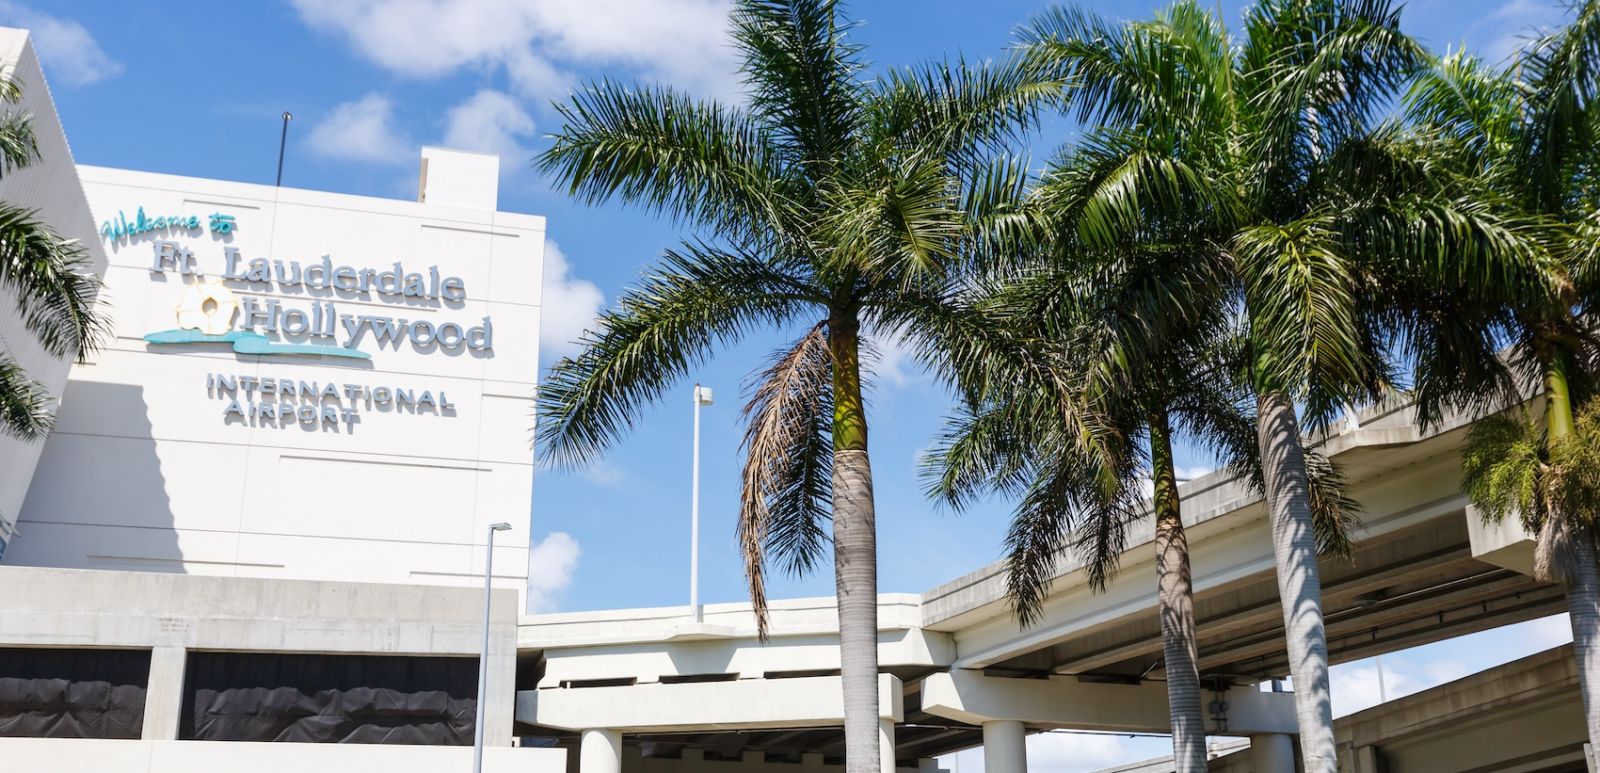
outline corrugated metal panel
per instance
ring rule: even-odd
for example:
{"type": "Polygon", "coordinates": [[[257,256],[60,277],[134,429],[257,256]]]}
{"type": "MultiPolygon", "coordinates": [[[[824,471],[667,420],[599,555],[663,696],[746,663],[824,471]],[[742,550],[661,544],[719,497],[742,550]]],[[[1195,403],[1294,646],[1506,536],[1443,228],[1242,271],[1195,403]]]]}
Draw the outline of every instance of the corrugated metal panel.
{"type": "MultiPolygon", "coordinates": [[[[88,247],[96,274],[103,274],[107,260],[43,72],[26,31],[0,27],[0,66],[23,86],[23,102],[15,108],[30,113],[42,160],[27,168],[0,178],[0,201],[31,207],[62,236],[78,239],[88,247]]],[[[61,396],[72,363],[49,356],[23,324],[12,296],[0,292],[0,347],[23,366],[32,378],[47,385],[53,395],[61,396]]],[[[45,442],[27,443],[0,433],[0,540],[8,540],[45,442]]]]}

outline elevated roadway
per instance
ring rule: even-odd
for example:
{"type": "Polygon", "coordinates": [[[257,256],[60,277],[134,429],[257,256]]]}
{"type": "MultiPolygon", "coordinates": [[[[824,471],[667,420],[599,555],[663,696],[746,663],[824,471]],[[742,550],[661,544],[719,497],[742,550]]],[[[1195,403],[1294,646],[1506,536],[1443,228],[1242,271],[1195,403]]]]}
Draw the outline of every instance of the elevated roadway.
{"type": "MultiPolygon", "coordinates": [[[[746,771],[769,765],[834,763],[843,755],[836,627],[832,598],[775,603],[771,642],[759,643],[747,604],[709,606],[703,625],[690,624],[687,607],[532,616],[522,619],[518,640],[523,666],[516,713],[520,733],[577,749],[583,771],[609,771],[611,750],[630,759],[626,770],[664,770],[667,759],[741,760],[746,771]]],[[[1056,728],[1149,732],[1169,730],[1155,594],[1153,526],[1147,518],[1135,524],[1119,572],[1104,594],[1092,592],[1080,562],[1069,556],[1058,567],[1039,623],[1025,629],[1017,625],[1004,592],[1004,565],[998,562],[922,593],[880,596],[884,768],[931,768],[930,757],[985,743],[991,766],[1019,769],[1024,734],[1056,728]]],[[[1470,422],[1462,416],[1422,433],[1409,405],[1396,400],[1309,441],[1341,466],[1363,513],[1354,557],[1322,562],[1329,651],[1336,664],[1565,611],[1561,590],[1530,578],[1532,540],[1514,523],[1486,529],[1460,489],[1460,453],[1470,422]]],[[[1264,504],[1248,486],[1214,472],[1180,487],[1193,561],[1202,676],[1210,689],[1208,722],[1212,732],[1256,736],[1281,766],[1292,724],[1291,695],[1261,691],[1257,685],[1288,676],[1281,615],[1264,504]]]]}

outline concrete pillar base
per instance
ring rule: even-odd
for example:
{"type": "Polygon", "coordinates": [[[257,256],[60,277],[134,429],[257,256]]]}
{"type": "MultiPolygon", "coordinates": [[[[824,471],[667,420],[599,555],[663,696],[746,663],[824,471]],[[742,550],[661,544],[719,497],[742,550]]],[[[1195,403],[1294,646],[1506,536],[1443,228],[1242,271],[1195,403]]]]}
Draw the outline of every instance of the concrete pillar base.
{"type": "Polygon", "coordinates": [[[1294,737],[1287,734],[1261,734],[1250,736],[1250,752],[1253,773],[1295,773],[1294,750],[1294,737]]]}
{"type": "Polygon", "coordinates": [[[880,747],[881,773],[894,773],[896,769],[895,721],[891,718],[880,718],[880,724],[879,743],[880,747]]]}
{"type": "Polygon", "coordinates": [[[591,729],[582,731],[580,745],[580,773],[621,773],[622,765],[622,737],[620,731],[604,729],[591,729]]]}
{"type": "Polygon", "coordinates": [[[1026,730],[1023,722],[1012,720],[985,721],[982,725],[984,766],[986,773],[1027,773],[1026,748],[1026,730]]]}
{"type": "Polygon", "coordinates": [[[142,740],[176,740],[178,736],[185,678],[187,650],[182,646],[155,646],[151,652],[150,672],[148,676],[142,740]]]}

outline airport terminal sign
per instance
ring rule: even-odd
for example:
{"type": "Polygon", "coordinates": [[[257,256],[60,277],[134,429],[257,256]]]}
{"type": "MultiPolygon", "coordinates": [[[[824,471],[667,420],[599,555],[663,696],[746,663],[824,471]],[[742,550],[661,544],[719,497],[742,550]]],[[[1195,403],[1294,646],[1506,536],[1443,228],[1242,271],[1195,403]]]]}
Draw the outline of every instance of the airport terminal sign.
{"type": "Polygon", "coordinates": [[[342,265],[326,254],[317,261],[245,259],[234,246],[221,247],[220,272],[212,276],[202,269],[200,259],[191,248],[173,241],[154,240],[151,273],[175,273],[193,282],[179,307],[178,329],[147,334],[149,342],[166,344],[229,342],[241,353],[371,357],[362,345],[393,349],[407,344],[424,353],[459,350],[492,351],[493,326],[489,316],[473,322],[451,321],[437,323],[394,315],[341,313],[333,299],[374,297],[403,304],[414,303],[430,307],[460,305],[467,296],[462,278],[442,275],[437,266],[410,272],[400,261],[381,268],[342,265]],[[253,294],[238,300],[233,288],[253,294]]]}
{"type": "MultiPolygon", "coordinates": [[[[232,215],[214,214],[205,220],[215,239],[210,245],[194,246],[169,237],[204,234],[201,217],[176,215],[148,218],[141,206],[132,219],[121,214],[101,227],[107,240],[145,241],[150,249],[150,277],[178,276],[175,327],[146,333],[143,340],[156,345],[229,345],[235,353],[301,359],[370,360],[374,352],[407,348],[422,355],[471,353],[492,356],[494,328],[491,318],[455,319],[434,317],[434,312],[463,308],[468,297],[465,281],[434,266],[415,267],[396,261],[380,265],[362,265],[326,255],[304,260],[246,256],[226,238],[238,226],[232,215]],[[372,311],[374,303],[393,307],[372,311]],[[426,310],[426,314],[407,313],[407,309],[426,310]]],[[[213,372],[206,376],[205,394],[221,404],[224,421],[251,426],[296,427],[353,433],[364,410],[408,415],[454,416],[456,407],[442,391],[395,384],[374,385],[354,382],[279,378],[213,372]]]]}

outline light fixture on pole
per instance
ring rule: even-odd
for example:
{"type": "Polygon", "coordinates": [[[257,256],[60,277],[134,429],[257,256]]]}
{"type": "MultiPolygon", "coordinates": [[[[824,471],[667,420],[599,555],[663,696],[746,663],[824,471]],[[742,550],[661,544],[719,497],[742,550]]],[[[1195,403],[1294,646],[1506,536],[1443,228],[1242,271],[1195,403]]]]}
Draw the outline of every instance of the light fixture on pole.
{"type": "Polygon", "coordinates": [[[484,606],[482,626],[482,642],[480,651],[479,670],[474,731],[473,773],[481,773],[484,742],[485,713],[490,632],[493,551],[495,532],[511,530],[511,524],[503,522],[489,524],[488,531],[484,576],[484,606]]]}
{"type": "Polygon", "coordinates": [[[693,429],[691,516],[691,555],[690,600],[691,613],[695,623],[701,622],[703,618],[699,597],[699,488],[700,466],[700,407],[713,405],[713,393],[710,388],[696,384],[693,393],[694,412],[693,429]]]}

